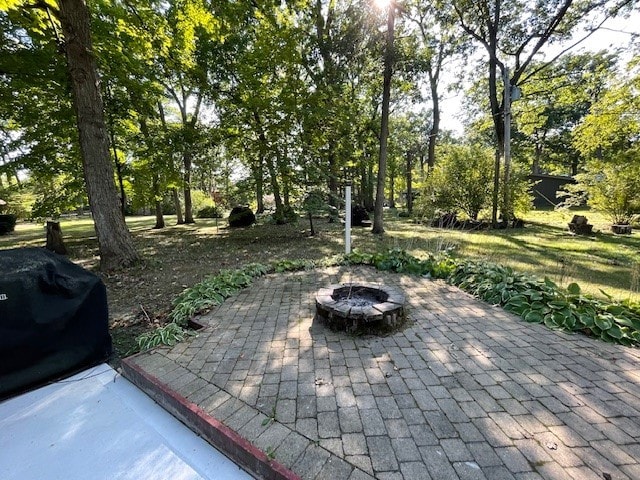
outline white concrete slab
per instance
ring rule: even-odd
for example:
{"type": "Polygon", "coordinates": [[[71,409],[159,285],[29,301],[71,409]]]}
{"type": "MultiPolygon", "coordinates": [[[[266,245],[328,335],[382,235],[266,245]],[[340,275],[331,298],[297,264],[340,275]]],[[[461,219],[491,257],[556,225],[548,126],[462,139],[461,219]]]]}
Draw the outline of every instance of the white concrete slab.
{"type": "Polygon", "coordinates": [[[182,480],[209,479],[251,479],[249,475],[163,409],[136,387],[108,366],[103,364],[62,381],[0,403],[0,479],[5,480],[163,479],[182,480]]]}

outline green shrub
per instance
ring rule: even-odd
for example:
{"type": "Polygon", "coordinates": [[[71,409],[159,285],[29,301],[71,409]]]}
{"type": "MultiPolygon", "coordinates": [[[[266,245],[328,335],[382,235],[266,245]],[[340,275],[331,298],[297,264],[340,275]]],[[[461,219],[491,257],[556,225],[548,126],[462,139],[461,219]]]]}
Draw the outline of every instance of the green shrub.
{"type": "Polygon", "coordinates": [[[491,150],[482,147],[465,145],[444,145],[440,154],[438,163],[430,173],[427,179],[424,190],[418,199],[415,206],[418,213],[427,218],[434,218],[440,213],[463,212],[472,219],[476,220],[480,211],[490,205],[492,189],[493,171],[493,154],[491,150]]]}
{"type": "Polygon", "coordinates": [[[218,274],[206,278],[201,282],[183,291],[174,301],[174,307],[170,315],[171,321],[185,327],[190,318],[197,314],[219,305],[227,298],[237,291],[250,285],[254,277],[263,275],[268,271],[268,267],[260,264],[249,264],[242,270],[221,270],[218,274]]]}
{"type": "Polygon", "coordinates": [[[194,336],[195,332],[186,329],[175,323],[168,323],[167,325],[158,328],[152,331],[144,333],[136,338],[138,345],[141,350],[146,350],[161,345],[165,345],[172,346],[190,336],[194,336]]]}
{"type": "Polygon", "coordinates": [[[274,223],[280,225],[284,224],[297,223],[299,216],[291,206],[286,205],[281,208],[276,210],[272,215],[272,219],[274,223]]]}
{"type": "Polygon", "coordinates": [[[207,206],[197,211],[197,218],[222,218],[222,214],[217,206],[207,206]]]}
{"type": "Polygon", "coordinates": [[[605,162],[598,160],[593,160],[587,163],[587,170],[583,173],[576,175],[577,184],[565,186],[567,191],[563,205],[569,207],[582,204],[586,201],[588,205],[608,216],[613,224],[628,224],[632,221],[634,214],[640,213],[640,167],[634,159],[627,159],[622,155],[622,160],[605,162]]]}
{"type": "MultiPolygon", "coordinates": [[[[540,280],[532,276],[516,272],[511,268],[488,263],[453,259],[447,251],[431,254],[425,259],[419,259],[400,249],[392,249],[385,252],[371,254],[357,251],[326,260],[322,265],[327,266],[338,264],[375,266],[379,270],[418,275],[446,280],[452,284],[491,304],[499,305],[530,323],[543,323],[549,328],[581,333],[607,341],[629,346],[640,346],[640,304],[631,302],[614,302],[610,296],[606,302],[582,293],[579,286],[573,282],[564,290],[548,279],[540,280]]],[[[184,328],[191,317],[221,303],[235,292],[250,285],[253,279],[272,271],[281,272],[314,268],[315,264],[307,260],[281,260],[270,265],[250,264],[239,270],[224,270],[183,291],[174,301],[174,308],[170,315],[172,323],[138,338],[141,348],[149,348],[162,344],[170,345],[192,334],[184,328]]]]}
{"type": "Polygon", "coordinates": [[[533,323],[543,323],[551,329],[579,332],[610,342],[631,346],[640,344],[640,313],[631,305],[609,301],[599,300],[582,293],[580,287],[575,283],[570,284],[566,290],[559,287],[549,279],[540,280],[531,276],[515,272],[509,267],[479,262],[466,261],[459,263],[449,279],[450,283],[492,304],[501,305],[507,310],[521,316],[525,321],[533,323]]]}
{"type": "Polygon", "coordinates": [[[429,254],[428,259],[422,260],[412,256],[402,249],[391,249],[382,253],[371,254],[365,253],[355,250],[349,254],[344,255],[343,262],[349,264],[362,264],[375,266],[378,270],[426,276],[442,279],[448,278],[456,266],[456,262],[450,257],[448,252],[440,252],[436,254],[429,254]]]}

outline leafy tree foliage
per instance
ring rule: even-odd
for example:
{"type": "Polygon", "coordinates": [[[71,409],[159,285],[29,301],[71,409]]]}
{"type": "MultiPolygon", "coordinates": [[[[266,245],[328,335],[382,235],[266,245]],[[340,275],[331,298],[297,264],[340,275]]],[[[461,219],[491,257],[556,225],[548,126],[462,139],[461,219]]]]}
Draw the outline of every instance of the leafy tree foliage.
{"type": "Polygon", "coordinates": [[[581,123],[591,108],[605,92],[607,86],[615,76],[615,55],[602,51],[597,53],[581,54],[569,54],[561,58],[558,62],[539,71],[522,87],[523,98],[514,104],[517,130],[516,140],[518,153],[531,159],[531,173],[541,173],[576,174],[584,159],[573,143],[573,132],[581,123]]]}
{"type": "MultiPolygon", "coordinates": [[[[324,193],[333,207],[341,205],[342,185],[352,182],[355,201],[372,211],[375,198],[392,203],[406,197],[408,211],[429,165],[437,177],[446,166],[471,177],[473,164],[485,175],[492,169],[477,163],[486,160],[486,151],[435,147],[440,136],[440,101],[443,75],[452,61],[466,56],[472,39],[488,53],[474,73],[476,93],[483,96],[476,108],[488,113],[475,124],[465,143],[501,145],[503,111],[500,74],[507,65],[513,67],[509,84],[522,86],[526,99],[515,105],[515,158],[546,171],[582,167],[586,158],[620,161],[622,152],[634,150],[637,131],[623,99],[634,98],[638,80],[630,72],[624,85],[606,91],[616,58],[609,54],[567,56],[553,65],[537,57],[545,44],[567,38],[590,10],[615,15],[627,2],[551,0],[535,4],[509,1],[462,0],[426,4],[410,1],[395,5],[394,48],[387,48],[388,14],[372,7],[369,0],[298,0],[294,2],[211,2],[207,0],[97,0],[90,3],[93,51],[105,105],[105,130],[122,210],[155,211],[157,229],[165,226],[164,213],[177,213],[179,223],[193,221],[193,209],[206,204],[229,207],[250,201],[261,214],[273,198],[276,221],[290,221],[310,190],[324,193]],[[382,106],[389,101],[387,167],[378,161],[383,137],[382,106]],[[439,171],[435,154],[441,150],[446,157],[439,171]]],[[[0,167],[0,191],[27,189],[37,215],[55,215],[88,203],[71,93],[73,84],[64,61],[65,41],[55,2],[0,0],[0,135],[3,145],[0,167]]],[[[490,182],[483,178],[468,179],[467,204],[454,206],[472,217],[478,216],[476,181],[484,190],[490,182]]],[[[513,184],[510,174],[493,188],[493,210],[498,211],[497,194],[513,184]]],[[[499,155],[494,155],[494,179],[500,180],[499,155]]],[[[378,201],[377,229],[381,231],[382,201],[378,201]]]]}
{"type": "Polygon", "coordinates": [[[461,145],[443,145],[441,149],[438,164],[431,170],[427,180],[425,190],[420,199],[423,215],[433,218],[441,213],[456,213],[463,212],[471,219],[477,220],[480,211],[490,205],[493,155],[491,149],[479,146],[461,145]]]}
{"type": "Polygon", "coordinates": [[[594,208],[608,215],[614,224],[629,224],[634,214],[640,213],[640,123],[637,113],[640,108],[640,73],[638,69],[638,56],[630,64],[625,76],[619,74],[615,84],[606,90],[594,104],[574,133],[575,147],[589,160],[584,171],[577,175],[578,184],[568,188],[569,192],[568,204],[585,201],[594,208]]]}
{"type": "MultiPolygon", "coordinates": [[[[629,8],[633,2],[626,0],[613,0],[609,1],[591,0],[576,3],[572,0],[549,0],[542,2],[527,2],[496,0],[455,0],[452,5],[461,27],[466,32],[484,49],[488,58],[485,63],[488,77],[488,97],[491,117],[494,128],[496,147],[492,220],[497,222],[498,194],[500,187],[500,159],[504,152],[504,95],[499,90],[500,83],[510,97],[512,87],[525,84],[527,80],[545,66],[533,67],[534,61],[545,45],[570,39],[572,33],[588,19],[595,20],[595,25],[586,24],[587,36],[607,19],[629,8]],[[508,78],[501,82],[507,68],[512,65],[508,78]]],[[[508,189],[510,165],[507,161],[504,167],[503,191],[508,189]]],[[[503,217],[507,220],[510,213],[510,205],[503,205],[503,217]]]]}

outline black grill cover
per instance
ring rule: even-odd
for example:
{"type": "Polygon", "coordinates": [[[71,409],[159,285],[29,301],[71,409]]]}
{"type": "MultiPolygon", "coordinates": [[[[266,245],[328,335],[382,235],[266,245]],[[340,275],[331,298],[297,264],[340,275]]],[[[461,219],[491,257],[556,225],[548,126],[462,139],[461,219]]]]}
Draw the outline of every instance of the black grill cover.
{"type": "Polygon", "coordinates": [[[108,307],[105,287],[99,277],[59,255],[40,248],[0,250],[0,399],[7,396],[104,361],[111,354],[112,344],[108,329],[108,307]]]}

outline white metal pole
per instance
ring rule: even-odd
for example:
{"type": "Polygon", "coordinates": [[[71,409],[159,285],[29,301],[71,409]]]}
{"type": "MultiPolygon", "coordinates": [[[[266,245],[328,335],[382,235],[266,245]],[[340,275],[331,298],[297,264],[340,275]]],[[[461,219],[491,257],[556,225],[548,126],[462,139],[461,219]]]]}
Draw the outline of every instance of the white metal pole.
{"type": "Polygon", "coordinates": [[[347,183],[345,190],[345,249],[345,253],[348,254],[351,252],[351,209],[352,211],[351,202],[351,185],[347,183]]]}

